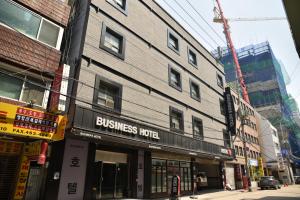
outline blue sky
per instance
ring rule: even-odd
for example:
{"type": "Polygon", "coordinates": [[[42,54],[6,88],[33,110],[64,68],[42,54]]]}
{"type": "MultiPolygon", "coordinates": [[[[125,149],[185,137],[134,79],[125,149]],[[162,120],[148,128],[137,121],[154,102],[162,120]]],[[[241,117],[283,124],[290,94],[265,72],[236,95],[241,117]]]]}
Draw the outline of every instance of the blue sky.
{"type": "MultiPolygon", "coordinates": [[[[297,101],[300,106],[300,77],[297,76],[300,74],[300,61],[295,49],[288,22],[287,20],[281,20],[279,21],[254,21],[230,22],[231,32],[232,37],[235,47],[238,48],[252,44],[256,44],[268,40],[277,59],[279,59],[284,65],[291,80],[287,87],[288,91],[297,101]]],[[[210,51],[218,46],[225,46],[224,42],[219,37],[220,35],[225,40],[221,23],[217,24],[212,21],[214,16],[213,9],[215,5],[215,0],[155,0],[164,8],[197,39],[210,51]],[[191,7],[188,3],[189,1],[192,5],[218,34],[218,36],[211,29],[191,7]],[[179,3],[185,10],[185,11],[178,5],[179,3]],[[190,16],[186,13],[187,11],[190,16]]],[[[227,18],[242,18],[279,17],[285,17],[286,15],[281,0],[220,0],[224,13],[227,18]]]]}

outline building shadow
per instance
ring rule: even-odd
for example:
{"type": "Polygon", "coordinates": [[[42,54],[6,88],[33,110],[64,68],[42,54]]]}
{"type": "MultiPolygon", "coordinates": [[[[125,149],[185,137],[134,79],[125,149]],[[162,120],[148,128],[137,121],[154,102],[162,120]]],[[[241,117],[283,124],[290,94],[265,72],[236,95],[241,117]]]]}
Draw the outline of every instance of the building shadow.
{"type": "Polygon", "coordinates": [[[269,197],[265,197],[257,199],[255,198],[256,199],[252,198],[244,198],[240,200],[300,200],[300,196],[298,197],[292,197],[276,196],[267,196],[269,197]]]}

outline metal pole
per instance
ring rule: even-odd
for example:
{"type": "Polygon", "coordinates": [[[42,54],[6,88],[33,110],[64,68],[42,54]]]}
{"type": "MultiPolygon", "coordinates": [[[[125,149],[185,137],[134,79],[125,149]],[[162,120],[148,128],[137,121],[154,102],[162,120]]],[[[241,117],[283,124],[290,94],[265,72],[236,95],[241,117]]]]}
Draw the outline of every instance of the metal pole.
{"type": "Polygon", "coordinates": [[[248,185],[248,191],[251,192],[252,192],[251,183],[249,168],[248,163],[248,157],[247,152],[246,139],[244,129],[245,122],[246,116],[246,114],[242,114],[241,117],[242,132],[243,140],[242,138],[243,142],[244,150],[245,163],[246,173],[248,180],[250,180],[250,185],[248,185]]]}
{"type": "Polygon", "coordinates": [[[289,148],[287,144],[288,139],[287,135],[283,132],[281,121],[280,122],[280,130],[282,135],[282,139],[285,147],[285,149],[288,153],[287,157],[286,155],[287,165],[288,170],[287,168],[287,170],[290,178],[291,184],[294,184],[294,182],[290,169],[291,171],[291,168],[289,156],[289,148]]]}

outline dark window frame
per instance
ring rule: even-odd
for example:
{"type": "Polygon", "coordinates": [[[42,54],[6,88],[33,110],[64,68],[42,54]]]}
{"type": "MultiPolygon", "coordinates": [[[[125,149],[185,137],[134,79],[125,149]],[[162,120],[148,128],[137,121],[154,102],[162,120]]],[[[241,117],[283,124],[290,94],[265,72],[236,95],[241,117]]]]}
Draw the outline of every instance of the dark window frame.
{"type": "Polygon", "coordinates": [[[106,2],[107,2],[113,6],[115,8],[121,12],[125,15],[127,16],[128,14],[128,0],[122,0],[126,2],[125,3],[124,8],[120,7],[116,2],[113,1],[115,0],[106,0],[106,2]]]}
{"type": "Polygon", "coordinates": [[[222,130],[223,134],[224,146],[226,148],[231,148],[232,145],[230,135],[228,131],[224,129],[222,130]]]}
{"type": "Polygon", "coordinates": [[[168,67],[168,72],[169,86],[170,86],[181,92],[182,92],[182,78],[181,73],[169,64],[168,67]],[[180,78],[179,82],[180,80],[180,86],[178,86],[172,83],[171,78],[171,74],[173,70],[174,72],[179,74],[179,80],[180,78]]]}
{"type": "Polygon", "coordinates": [[[93,98],[93,108],[98,109],[104,110],[110,112],[117,113],[121,113],[122,107],[122,100],[123,86],[120,84],[111,80],[106,78],[99,75],[96,75],[95,80],[95,84],[93,98]],[[106,83],[106,84],[111,86],[117,89],[118,91],[117,97],[114,98],[115,102],[114,109],[101,105],[100,105],[97,103],[98,99],[98,95],[100,83],[102,81],[106,83]]]}
{"type": "Polygon", "coordinates": [[[167,46],[172,50],[179,55],[180,55],[180,46],[179,37],[175,32],[168,28],[167,33],[167,46]],[[177,40],[177,44],[178,48],[177,49],[170,45],[169,40],[170,42],[171,37],[172,37],[177,40]]]}
{"type": "Polygon", "coordinates": [[[192,124],[193,138],[200,139],[200,140],[204,140],[204,133],[203,120],[194,116],[192,116],[192,124]],[[195,126],[197,123],[201,123],[202,125],[200,129],[201,133],[200,132],[200,136],[196,137],[195,136],[195,126]]]}
{"type": "Polygon", "coordinates": [[[171,106],[169,106],[169,110],[170,126],[170,130],[173,131],[183,133],[184,131],[184,115],[183,111],[180,110],[171,106]],[[179,122],[179,129],[173,128],[172,125],[172,112],[176,112],[174,113],[182,115],[181,116],[181,118],[179,122]]]}
{"type": "Polygon", "coordinates": [[[197,55],[194,50],[192,50],[188,45],[187,51],[188,63],[192,65],[193,67],[198,68],[198,64],[197,55]],[[191,62],[190,57],[190,51],[193,55],[194,53],[195,59],[195,63],[191,62]]]}
{"type": "Polygon", "coordinates": [[[225,100],[220,98],[219,101],[220,107],[220,111],[221,115],[224,115],[224,117],[226,113],[225,112],[225,100]]]}
{"type": "Polygon", "coordinates": [[[217,72],[216,77],[217,81],[217,85],[221,88],[224,89],[224,81],[223,77],[219,74],[217,72]],[[221,83],[219,82],[219,78],[221,78],[221,83]]]}
{"type": "Polygon", "coordinates": [[[105,23],[103,23],[102,26],[102,28],[100,40],[100,48],[101,48],[117,57],[123,60],[124,60],[125,56],[125,41],[126,39],[124,35],[120,33],[105,25],[105,23]],[[120,48],[121,52],[118,53],[114,51],[108,47],[104,45],[105,41],[105,37],[107,32],[108,32],[115,37],[118,37],[116,38],[120,39],[120,43],[121,47],[120,48]]]}
{"type": "Polygon", "coordinates": [[[189,83],[190,81],[190,97],[197,101],[201,102],[201,95],[200,88],[199,84],[198,84],[194,81],[190,79],[189,83]],[[198,87],[199,97],[194,97],[192,94],[192,85],[194,85],[198,87]]]}

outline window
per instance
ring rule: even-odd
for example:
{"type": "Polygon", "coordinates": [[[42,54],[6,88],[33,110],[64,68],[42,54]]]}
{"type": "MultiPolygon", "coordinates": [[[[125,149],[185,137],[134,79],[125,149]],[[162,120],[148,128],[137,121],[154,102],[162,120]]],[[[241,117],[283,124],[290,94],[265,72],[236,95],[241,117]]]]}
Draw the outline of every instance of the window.
{"type": "Polygon", "coordinates": [[[224,87],[223,80],[222,76],[218,74],[217,75],[217,85],[222,88],[224,87]]]}
{"type": "Polygon", "coordinates": [[[63,33],[63,29],[57,25],[34,13],[19,5],[9,0],[2,0],[0,3],[0,22],[30,37],[57,49],[60,49],[61,40],[63,33]]]}
{"type": "Polygon", "coordinates": [[[198,101],[200,101],[200,90],[199,85],[194,82],[190,80],[190,96],[194,99],[198,101]]]}
{"type": "Polygon", "coordinates": [[[231,142],[229,134],[226,130],[223,130],[223,135],[224,143],[224,147],[229,148],[231,147],[231,142]]]}
{"type": "Polygon", "coordinates": [[[108,4],[109,3],[124,14],[127,15],[127,0],[107,0],[108,4]]]}
{"type": "Polygon", "coordinates": [[[181,131],[184,131],[184,127],[183,112],[172,107],[170,107],[170,126],[171,130],[183,132],[181,131]]]}
{"type": "Polygon", "coordinates": [[[240,151],[239,155],[241,156],[244,156],[244,149],[241,147],[239,147],[239,153],[240,151]]]}
{"type": "Polygon", "coordinates": [[[219,98],[220,106],[220,113],[223,115],[225,115],[225,104],[224,100],[220,99],[219,98]]]}
{"type": "Polygon", "coordinates": [[[170,30],[168,28],[168,47],[174,51],[178,54],[179,54],[179,43],[178,36],[170,30]]]}
{"type": "Polygon", "coordinates": [[[193,137],[197,139],[203,140],[204,139],[203,132],[203,124],[202,120],[193,116],[192,118],[193,132],[193,137]]]}
{"type": "Polygon", "coordinates": [[[181,80],[181,74],[176,70],[169,65],[169,85],[180,91],[182,91],[181,85],[182,87],[181,80]]]}
{"type": "Polygon", "coordinates": [[[234,147],[235,153],[235,155],[239,155],[239,149],[238,148],[240,147],[236,146],[234,147]]]}
{"type": "Polygon", "coordinates": [[[152,161],[152,165],[151,182],[151,193],[160,193],[167,192],[167,175],[166,164],[166,160],[153,159],[152,161]]]}
{"type": "Polygon", "coordinates": [[[116,111],[119,112],[121,111],[122,93],[122,86],[119,84],[102,77],[98,76],[96,76],[96,82],[94,96],[94,103],[98,105],[103,108],[116,111]]]}
{"type": "Polygon", "coordinates": [[[100,43],[100,47],[107,51],[108,52],[122,59],[124,59],[125,55],[125,40],[124,36],[111,29],[108,27],[103,23],[102,31],[101,36],[100,43]]]}
{"type": "Polygon", "coordinates": [[[188,49],[188,62],[195,67],[197,66],[197,58],[196,53],[194,53],[189,47],[188,49]]]}
{"type": "Polygon", "coordinates": [[[44,82],[34,78],[27,76],[19,75],[19,78],[12,76],[6,75],[14,72],[5,71],[1,69],[0,78],[0,96],[16,100],[23,102],[29,103],[34,100],[34,104],[39,106],[46,107],[47,103],[47,97],[49,93],[49,92],[44,88],[49,87],[50,84],[44,82]],[[37,86],[41,84],[41,87],[37,86]]]}

